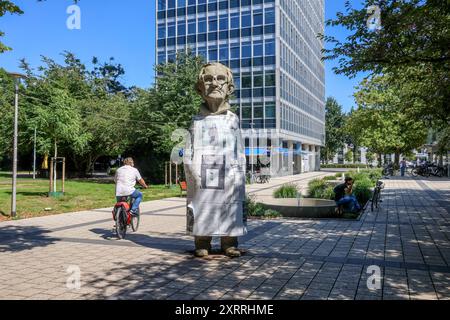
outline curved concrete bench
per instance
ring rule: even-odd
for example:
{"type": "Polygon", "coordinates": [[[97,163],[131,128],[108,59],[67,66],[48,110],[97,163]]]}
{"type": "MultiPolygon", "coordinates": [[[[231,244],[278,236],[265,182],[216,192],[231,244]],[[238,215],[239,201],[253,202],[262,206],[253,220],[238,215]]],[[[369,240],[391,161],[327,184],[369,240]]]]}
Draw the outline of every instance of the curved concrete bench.
{"type": "Polygon", "coordinates": [[[331,200],[308,198],[301,198],[299,202],[297,198],[275,198],[267,196],[268,197],[258,197],[258,202],[268,209],[272,209],[277,211],[284,217],[319,218],[323,218],[336,217],[335,209],[336,207],[335,201],[331,200]]]}

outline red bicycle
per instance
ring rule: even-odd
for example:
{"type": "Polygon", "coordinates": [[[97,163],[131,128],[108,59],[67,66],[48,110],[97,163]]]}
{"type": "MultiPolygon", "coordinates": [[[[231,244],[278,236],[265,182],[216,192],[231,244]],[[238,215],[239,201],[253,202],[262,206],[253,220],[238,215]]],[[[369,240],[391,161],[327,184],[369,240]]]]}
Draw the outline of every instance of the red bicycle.
{"type": "Polygon", "coordinates": [[[139,226],[140,220],[140,211],[139,207],[136,215],[131,214],[130,211],[132,207],[134,200],[131,196],[122,196],[120,200],[115,205],[112,212],[113,218],[115,222],[115,230],[117,235],[119,239],[124,239],[126,235],[127,228],[131,227],[134,233],[137,231],[139,226]]]}

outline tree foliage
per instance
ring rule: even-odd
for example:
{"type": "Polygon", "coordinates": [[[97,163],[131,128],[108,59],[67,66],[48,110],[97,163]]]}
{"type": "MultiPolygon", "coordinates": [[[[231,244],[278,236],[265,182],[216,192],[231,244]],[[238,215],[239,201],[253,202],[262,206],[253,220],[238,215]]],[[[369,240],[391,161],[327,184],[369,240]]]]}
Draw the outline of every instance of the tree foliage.
{"type": "Polygon", "coordinates": [[[188,53],[178,53],[175,61],[158,65],[154,68],[158,75],[157,82],[154,87],[147,90],[137,90],[133,105],[132,117],[138,125],[133,131],[133,153],[147,160],[152,159],[153,166],[145,169],[148,175],[155,179],[159,179],[163,176],[164,168],[164,162],[170,160],[170,153],[175,143],[171,138],[172,131],[179,128],[188,129],[193,115],[197,114],[202,100],[194,88],[198,74],[204,62],[202,58],[188,53]],[[144,118],[146,122],[139,122],[144,118]]]}
{"type": "MultiPolygon", "coordinates": [[[[43,64],[35,70],[29,66],[27,62],[22,60],[21,67],[27,75],[26,79],[20,90],[19,114],[20,148],[22,152],[28,152],[31,148],[34,129],[37,128],[37,151],[39,155],[46,155],[53,154],[56,142],[59,155],[68,157],[71,162],[71,169],[75,167],[79,175],[84,175],[90,172],[95,161],[102,156],[116,156],[129,146],[127,121],[130,121],[131,105],[128,96],[128,90],[120,83],[119,78],[124,72],[121,66],[111,60],[101,64],[94,63],[94,68],[90,70],[77,58],[71,52],[64,52],[64,64],[59,64],[51,58],[42,57],[43,64]],[[123,116],[126,120],[118,120],[123,116]]],[[[0,127],[11,133],[12,117],[10,121],[6,121],[0,127]]],[[[14,105],[10,93],[4,104],[10,106],[14,105]]],[[[8,83],[9,90],[13,90],[13,85],[8,83]]]]}
{"type": "Polygon", "coordinates": [[[355,94],[355,98],[359,108],[351,114],[346,124],[346,130],[357,140],[358,144],[369,148],[370,151],[380,154],[395,153],[397,157],[396,162],[398,162],[398,156],[420,146],[425,142],[427,134],[427,128],[425,123],[411,118],[401,110],[400,106],[403,102],[398,92],[398,88],[391,86],[386,76],[378,76],[363,80],[355,94]]]}
{"type": "Polygon", "coordinates": [[[398,88],[398,94],[403,103],[398,106],[398,110],[405,112],[407,116],[418,121],[426,121],[428,126],[443,126],[447,127],[450,121],[450,45],[450,2],[443,0],[410,0],[406,1],[390,0],[366,0],[364,8],[358,9],[353,8],[348,0],[345,4],[345,12],[339,12],[336,18],[328,20],[326,25],[343,27],[350,31],[350,35],[342,42],[331,36],[320,35],[327,42],[333,45],[332,49],[323,49],[325,60],[331,60],[338,59],[338,65],[333,69],[337,73],[341,73],[350,76],[354,76],[359,72],[368,72],[374,75],[389,75],[386,79],[390,85],[398,88]],[[381,15],[381,27],[377,30],[368,29],[367,23],[370,14],[366,9],[373,5],[379,6],[381,15]]]}

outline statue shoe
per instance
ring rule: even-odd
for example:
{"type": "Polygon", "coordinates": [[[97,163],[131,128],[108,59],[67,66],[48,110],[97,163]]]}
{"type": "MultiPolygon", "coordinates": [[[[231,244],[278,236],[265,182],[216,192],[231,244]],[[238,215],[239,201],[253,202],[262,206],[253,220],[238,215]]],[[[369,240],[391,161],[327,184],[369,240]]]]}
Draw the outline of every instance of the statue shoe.
{"type": "Polygon", "coordinates": [[[204,257],[208,256],[208,250],[204,249],[196,249],[194,253],[195,256],[198,257],[204,257]]]}
{"type": "Polygon", "coordinates": [[[225,254],[230,257],[239,257],[241,256],[241,252],[235,247],[230,247],[225,250],[225,254]]]}

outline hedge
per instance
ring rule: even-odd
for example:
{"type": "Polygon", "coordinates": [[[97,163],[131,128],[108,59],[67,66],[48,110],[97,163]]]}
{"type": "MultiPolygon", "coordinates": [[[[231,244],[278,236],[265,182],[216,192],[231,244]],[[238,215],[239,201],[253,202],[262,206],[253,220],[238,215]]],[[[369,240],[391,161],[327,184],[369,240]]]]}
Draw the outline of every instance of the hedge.
{"type": "Polygon", "coordinates": [[[358,168],[368,168],[368,166],[364,164],[321,164],[320,167],[323,168],[358,168]]]}

